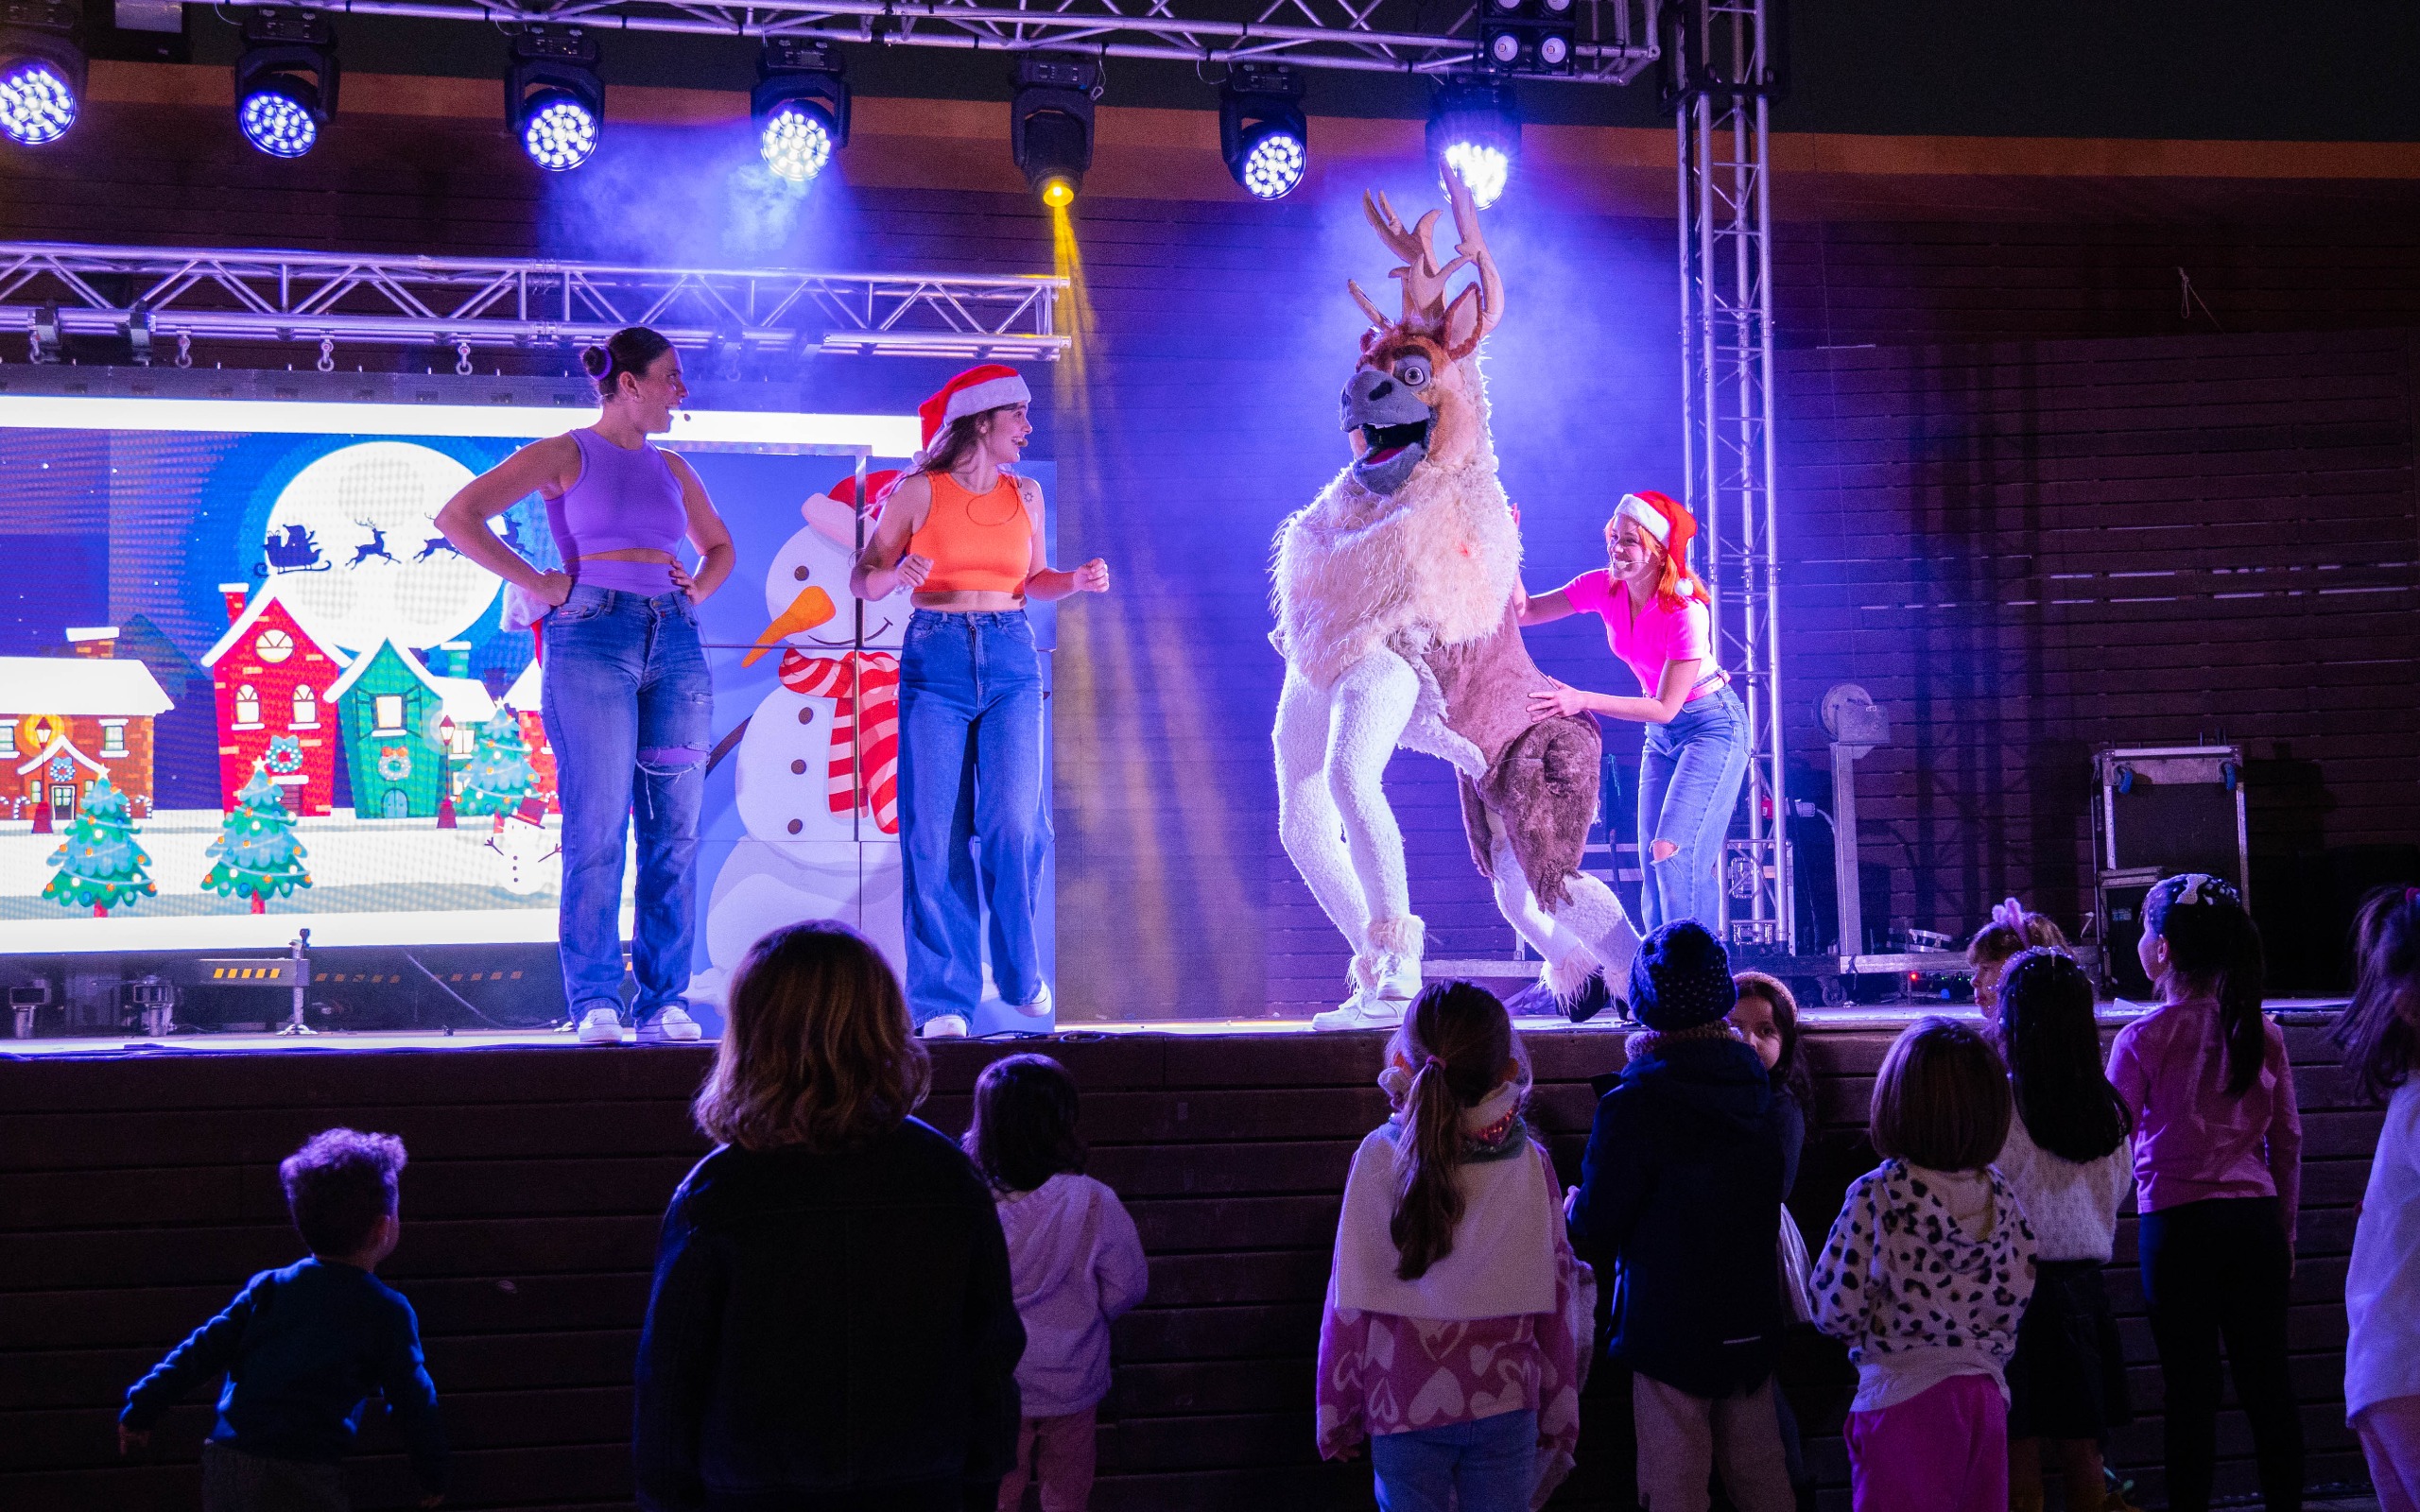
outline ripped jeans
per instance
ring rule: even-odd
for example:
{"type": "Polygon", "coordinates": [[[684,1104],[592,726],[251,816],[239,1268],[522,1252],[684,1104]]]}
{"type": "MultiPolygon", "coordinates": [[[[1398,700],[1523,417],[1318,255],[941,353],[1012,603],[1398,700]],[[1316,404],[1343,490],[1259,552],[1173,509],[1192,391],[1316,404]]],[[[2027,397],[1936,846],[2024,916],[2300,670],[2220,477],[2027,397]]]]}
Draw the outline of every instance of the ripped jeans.
{"type": "Polygon", "coordinates": [[[574,1021],[599,1005],[619,1008],[623,971],[618,910],[629,826],[635,812],[637,862],[632,964],[638,989],[632,1022],[682,1003],[691,971],[695,923],[695,866],[705,763],[711,744],[712,688],[692,604],[679,592],[653,596],[578,585],[544,620],[542,715],[555,758],[563,819],[560,950],[566,999],[574,1021]]]}
{"type": "Polygon", "coordinates": [[[1721,937],[1723,844],[1737,810],[1749,762],[1747,713],[1735,692],[1727,685],[1687,703],[1669,724],[1647,726],[1642,745],[1637,809],[1642,884],[1641,934],[1685,919],[1694,919],[1721,937]],[[1653,856],[1657,842],[1668,842],[1676,850],[1662,861],[1653,856]]]}

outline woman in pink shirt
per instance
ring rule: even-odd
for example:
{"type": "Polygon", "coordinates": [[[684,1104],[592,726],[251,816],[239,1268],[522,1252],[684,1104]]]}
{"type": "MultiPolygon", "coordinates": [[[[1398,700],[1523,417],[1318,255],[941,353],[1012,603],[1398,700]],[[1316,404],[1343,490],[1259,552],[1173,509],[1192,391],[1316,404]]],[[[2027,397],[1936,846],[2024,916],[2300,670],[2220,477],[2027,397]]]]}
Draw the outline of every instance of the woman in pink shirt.
{"type": "Polygon", "coordinates": [[[1716,661],[1707,592],[1689,567],[1689,545],[1698,526],[1685,506],[1651,490],[1625,495],[1605,530],[1609,565],[1526,601],[1519,623],[1533,627],[1583,611],[1602,617],[1611,649],[1637,677],[1642,696],[1629,696],[1579,690],[1561,683],[1532,695],[1531,713],[1538,718],[1589,713],[1644,724],[1637,794],[1637,829],[1642,866],[1640,932],[1694,919],[1720,936],[1722,844],[1737,806],[1750,755],[1747,713],[1716,661]]]}
{"type": "Polygon", "coordinates": [[[2120,1030],[2110,1052],[2109,1079],[2132,1115],[2141,1279],[2165,1386],[2165,1447],[2169,1505],[2176,1512],[2206,1512],[2212,1488],[2222,1344],[2252,1434],[2266,1512],[2300,1512],[2305,1447],[2288,1370],[2287,1319],[2299,1198],[2301,1130],[2282,1031],[2261,1011],[2264,970],[2261,939],[2236,889],[2217,877],[2195,873],[2160,881],[2146,897],[2138,955],[2160,998],[2158,1007],[2120,1030]]]}

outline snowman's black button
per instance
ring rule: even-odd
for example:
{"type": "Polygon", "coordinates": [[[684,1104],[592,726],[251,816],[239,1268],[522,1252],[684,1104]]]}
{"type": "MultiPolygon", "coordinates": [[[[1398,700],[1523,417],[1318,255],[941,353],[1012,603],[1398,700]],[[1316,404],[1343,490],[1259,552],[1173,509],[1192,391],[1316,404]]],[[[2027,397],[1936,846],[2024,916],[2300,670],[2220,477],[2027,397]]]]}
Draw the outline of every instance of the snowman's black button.
{"type": "Polygon", "coordinates": [[[799,833],[803,828],[803,822],[795,818],[787,822],[787,833],[794,834],[799,833]]]}
{"type": "Polygon", "coordinates": [[[815,713],[810,706],[800,710],[798,715],[798,721],[803,725],[811,723],[815,713]]]}
{"type": "Polygon", "coordinates": [[[793,774],[804,774],[806,769],[806,763],[801,759],[793,761],[790,765],[790,769],[793,774]]]}

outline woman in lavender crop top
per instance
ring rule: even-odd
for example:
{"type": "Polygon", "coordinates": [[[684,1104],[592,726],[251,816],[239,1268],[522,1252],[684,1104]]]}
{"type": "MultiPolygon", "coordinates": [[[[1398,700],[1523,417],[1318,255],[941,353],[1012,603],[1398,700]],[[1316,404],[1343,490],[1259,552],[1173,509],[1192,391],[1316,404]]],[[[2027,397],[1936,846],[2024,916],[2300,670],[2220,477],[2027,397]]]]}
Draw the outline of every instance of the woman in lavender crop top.
{"type": "Polygon", "coordinates": [[[1684,505],[1660,492],[1625,494],[1605,528],[1608,568],[1582,575],[1561,589],[1526,598],[1518,617],[1525,627],[1588,611],[1603,618],[1611,648],[1640,681],[1640,696],[1594,693],[1561,683],[1531,695],[1532,717],[1592,713],[1643,723],[1637,812],[1643,933],[1690,918],[1720,933],[1722,904],[1721,850],[1738,804],[1750,757],[1746,713],[1716,659],[1708,595],[1687,559],[1697,523],[1684,505]]]}
{"type": "Polygon", "coordinates": [[[638,868],[631,968],[639,988],[632,1013],[639,1039],[698,1040],[700,1030],[683,1007],[694,941],[697,829],[711,735],[712,685],[697,630],[696,606],[721,585],[735,564],[732,541],[697,474],[681,457],[651,445],[686,394],[678,353],[658,332],[633,326],[581,357],[598,387],[602,412],[594,425],[532,443],[470,483],[438,513],[437,524],[461,554],[500,576],[527,609],[541,608],[542,719],[555,756],[563,823],[560,944],[566,1000],[581,1043],[619,1043],[622,957],[618,913],[627,834],[635,809],[638,868]],[[535,490],[541,495],[565,570],[542,572],[499,539],[486,523],[535,490]],[[700,555],[694,569],[680,559],[684,541],[700,555]]]}

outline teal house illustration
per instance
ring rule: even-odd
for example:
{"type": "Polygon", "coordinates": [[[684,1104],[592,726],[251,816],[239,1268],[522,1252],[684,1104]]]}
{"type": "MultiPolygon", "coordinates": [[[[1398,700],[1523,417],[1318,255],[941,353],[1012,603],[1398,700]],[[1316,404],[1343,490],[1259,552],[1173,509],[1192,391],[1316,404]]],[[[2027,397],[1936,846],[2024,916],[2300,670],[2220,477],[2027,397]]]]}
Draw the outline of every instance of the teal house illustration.
{"type": "Polygon", "coordinates": [[[441,798],[458,789],[458,770],[475,750],[477,729],[493,716],[495,706],[478,680],[465,677],[435,675],[412,653],[386,637],[363,650],[329,690],[328,698],[338,705],[355,816],[362,818],[430,818],[438,815],[441,798]]]}

